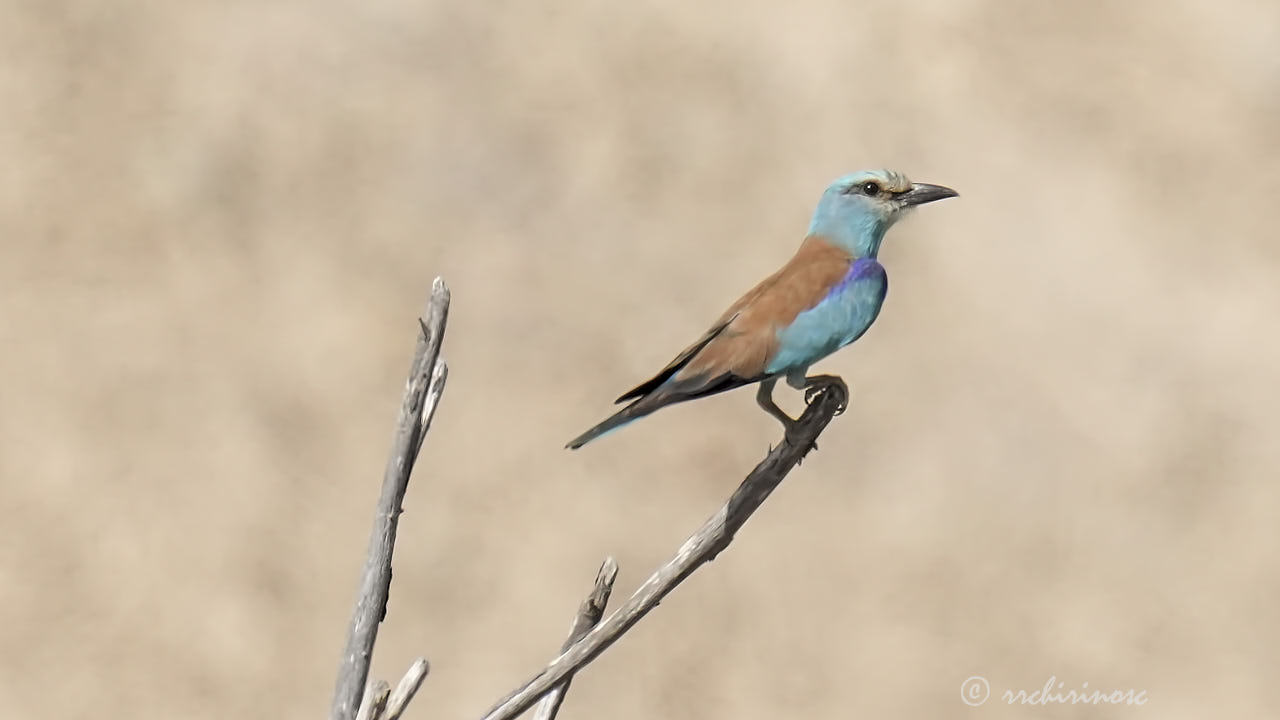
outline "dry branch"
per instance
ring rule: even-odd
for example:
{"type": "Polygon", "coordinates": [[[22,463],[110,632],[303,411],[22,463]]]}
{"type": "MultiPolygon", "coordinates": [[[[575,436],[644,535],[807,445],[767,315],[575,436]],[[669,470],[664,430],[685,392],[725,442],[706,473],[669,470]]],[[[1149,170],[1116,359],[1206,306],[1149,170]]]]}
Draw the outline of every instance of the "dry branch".
{"type": "Polygon", "coordinates": [[[379,681],[368,684],[359,709],[356,720],[377,720],[385,708],[390,695],[390,685],[384,681],[379,681]]]}
{"type": "MultiPolygon", "coordinates": [[[[561,648],[562,653],[567,651],[601,621],[618,572],[617,562],[611,557],[607,557],[599,569],[592,592],[582,603],[573,621],[569,635],[561,648]]],[[[554,720],[569,688],[572,678],[572,674],[566,676],[562,683],[543,696],[534,713],[534,720],[554,720]]]]}
{"type": "Polygon", "coordinates": [[[702,565],[711,560],[731,542],[736,532],[785,477],[815,445],[817,438],[833,417],[841,411],[847,399],[839,387],[828,387],[815,396],[791,432],[743,481],[724,506],[684,543],[673,559],[657,570],[628,600],[625,604],[551,662],[546,668],[500,702],[485,715],[484,720],[510,720],[529,708],[541,697],[597,657],[659,603],[670,591],[702,565]]]}
{"type": "Polygon", "coordinates": [[[424,681],[429,669],[429,665],[425,659],[419,657],[411,666],[390,696],[382,713],[377,716],[377,720],[398,720],[424,681]]]}
{"type": "Polygon", "coordinates": [[[395,436],[385,471],[367,555],[362,573],[359,593],[349,628],[346,647],[340,664],[330,716],[331,720],[355,720],[363,697],[379,625],[385,616],[392,571],[391,563],[399,516],[410,475],[447,379],[447,367],[439,356],[449,308],[450,294],[443,281],[437,277],[424,316],[419,319],[422,332],[418,339],[397,421],[395,436]]]}

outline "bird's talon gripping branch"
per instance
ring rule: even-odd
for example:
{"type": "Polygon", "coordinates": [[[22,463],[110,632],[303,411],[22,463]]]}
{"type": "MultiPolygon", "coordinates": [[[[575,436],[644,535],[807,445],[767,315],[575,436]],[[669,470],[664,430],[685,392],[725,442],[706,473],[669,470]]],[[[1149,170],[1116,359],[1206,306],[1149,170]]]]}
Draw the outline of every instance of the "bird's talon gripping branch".
{"type": "Polygon", "coordinates": [[[840,415],[847,409],[849,396],[849,389],[841,377],[832,375],[819,375],[806,378],[805,395],[805,404],[812,404],[818,396],[826,392],[832,392],[837,395],[838,403],[835,415],[840,415]]]}

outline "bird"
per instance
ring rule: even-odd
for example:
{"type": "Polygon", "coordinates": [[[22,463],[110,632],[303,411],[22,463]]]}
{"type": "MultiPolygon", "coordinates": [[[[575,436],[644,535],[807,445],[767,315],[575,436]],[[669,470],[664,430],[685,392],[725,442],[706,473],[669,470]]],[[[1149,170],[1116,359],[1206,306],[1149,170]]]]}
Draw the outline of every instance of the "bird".
{"type": "Polygon", "coordinates": [[[789,387],[805,391],[806,402],[828,387],[841,392],[841,410],[848,396],[844,381],[833,375],[806,375],[811,365],[859,339],[876,320],[888,290],[887,273],[877,258],[885,234],[898,220],[920,205],[958,196],[956,190],[940,185],[911,182],[905,174],[881,168],[850,173],[835,180],[824,191],[813,214],[807,232],[791,260],[740,298],[700,337],[651,378],[621,395],[615,402],[629,404],[565,445],[574,450],[616,429],[667,406],[758,383],[757,404],[783,425],[789,439],[798,424],[772,398],[777,381],[784,378],[789,387]]]}

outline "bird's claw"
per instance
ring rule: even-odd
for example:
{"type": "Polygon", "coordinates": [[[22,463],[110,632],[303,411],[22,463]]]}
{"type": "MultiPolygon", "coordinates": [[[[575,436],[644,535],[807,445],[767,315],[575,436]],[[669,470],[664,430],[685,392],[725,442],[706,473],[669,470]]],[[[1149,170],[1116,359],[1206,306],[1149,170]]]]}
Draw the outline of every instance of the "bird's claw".
{"type": "Polygon", "coordinates": [[[841,378],[831,375],[813,379],[805,388],[804,395],[806,405],[812,404],[819,395],[829,391],[837,393],[838,404],[835,415],[840,415],[847,409],[849,394],[848,388],[841,378]]]}

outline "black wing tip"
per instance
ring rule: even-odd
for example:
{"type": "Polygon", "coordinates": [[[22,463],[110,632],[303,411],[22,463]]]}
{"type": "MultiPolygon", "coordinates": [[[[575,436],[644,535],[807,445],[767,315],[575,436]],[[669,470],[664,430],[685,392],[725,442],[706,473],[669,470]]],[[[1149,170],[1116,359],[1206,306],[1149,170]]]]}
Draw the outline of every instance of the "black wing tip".
{"type": "Polygon", "coordinates": [[[664,385],[689,364],[691,360],[726,329],[740,313],[736,314],[712,328],[696,343],[688,348],[673,360],[653,377],[638,385],[617,398],[613,404],[619,404],[647,396],[664,385]]]}
{"type": "Polygon", "coordinates": [[[629,390],[615,399],[614,404],[620,404],[641,398],[651,393],[659,388],[677,372],[680,368],[668,368],[657,375],[629,390]]]}

